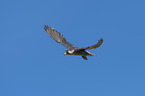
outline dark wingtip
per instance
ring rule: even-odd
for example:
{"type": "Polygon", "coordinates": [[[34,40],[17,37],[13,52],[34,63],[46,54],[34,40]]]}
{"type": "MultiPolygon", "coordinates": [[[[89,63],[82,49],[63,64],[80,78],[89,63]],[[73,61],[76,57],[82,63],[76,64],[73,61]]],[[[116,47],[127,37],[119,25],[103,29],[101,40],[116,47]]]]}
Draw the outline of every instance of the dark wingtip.
{"type": "Polygon", "coordinates": [[[47,25],[44,25],[45,28],[47,25]]]}
{"type": "Polygon", "coordinates": [[[103,38],[102,38],[99,40],[97,41],[100,42],[100,41],[103,42],[103,38]]]}
{"type": "Polygon", "coordinates": [[[45,29],[49,26],[48,25],[44,25],[44,29],[47,30],[45,29]]]}
{"type": "Polygon", "coordinates": [[[46,30],[46,26],[45,24],[43,28],[46,30]]]}

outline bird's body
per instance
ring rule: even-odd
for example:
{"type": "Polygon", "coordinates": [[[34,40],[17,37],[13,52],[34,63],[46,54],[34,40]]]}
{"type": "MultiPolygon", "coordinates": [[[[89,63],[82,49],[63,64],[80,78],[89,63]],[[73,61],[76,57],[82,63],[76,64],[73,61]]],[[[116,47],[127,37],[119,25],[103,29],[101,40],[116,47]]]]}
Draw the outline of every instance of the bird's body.
{"type": "Polygon", "coordinates": [[[63,36],[63,35],[59,33],[59,32],[47,25],[48,26],[44,25],[44,28],[47,33],[57,42],[65,46],[68,50],[64,52],[66,53],[63,54],[68,55],[75,55],[82,56],[83,59],[87,60],[87,57],[85,56],[94,56],[92,55],[96,56],[95,55],[87,51],[88,50],[94,49],[99,47],[103,42],[103,39],[100,39],[98,43],[92,46],[80,48],[75,46],[75,45],[70,44],[63,36]]]}
{"type": "Polygon", "coordinates": [[[75,50],[68,50],[63,54],[68,55],[75,55],[82,56],[83,59],[87,60],[87,57],[85,56],[95,56],[95,55],[91,53],[84,49],[79,50],[81,49],[77,49],[75,50]]]}

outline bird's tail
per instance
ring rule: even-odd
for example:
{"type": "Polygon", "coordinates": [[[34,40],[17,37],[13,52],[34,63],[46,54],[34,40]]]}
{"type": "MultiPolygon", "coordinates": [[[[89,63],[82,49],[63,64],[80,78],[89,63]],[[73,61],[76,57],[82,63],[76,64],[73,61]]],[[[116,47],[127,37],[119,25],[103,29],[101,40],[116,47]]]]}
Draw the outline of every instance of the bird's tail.
{"type": "Polygon", "coordinates": [[[85,51],[87,52],[89,56],[97,56],[94,54],[89,52],[89,51],[85,51]]]}

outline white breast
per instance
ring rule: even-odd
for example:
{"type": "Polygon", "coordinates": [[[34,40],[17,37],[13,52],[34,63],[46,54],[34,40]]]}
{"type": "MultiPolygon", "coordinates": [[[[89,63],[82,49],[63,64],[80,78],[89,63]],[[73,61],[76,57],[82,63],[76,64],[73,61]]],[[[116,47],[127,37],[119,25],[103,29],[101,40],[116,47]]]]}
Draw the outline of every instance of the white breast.
{"type": "Polygon", "coordinates": [[[69,50],[68,53],[72,54],[74,51],[75,50],[69,50]]]}

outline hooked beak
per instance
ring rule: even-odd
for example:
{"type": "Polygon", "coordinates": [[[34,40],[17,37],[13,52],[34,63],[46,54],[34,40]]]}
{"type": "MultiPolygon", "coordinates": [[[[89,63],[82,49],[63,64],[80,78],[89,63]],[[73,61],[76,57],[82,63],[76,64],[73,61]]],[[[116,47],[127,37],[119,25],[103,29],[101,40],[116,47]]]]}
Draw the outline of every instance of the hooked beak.
{"type": "Polygon", "coordinates": [[[66,55],[66,52],[63,54],[66,55]]]}

